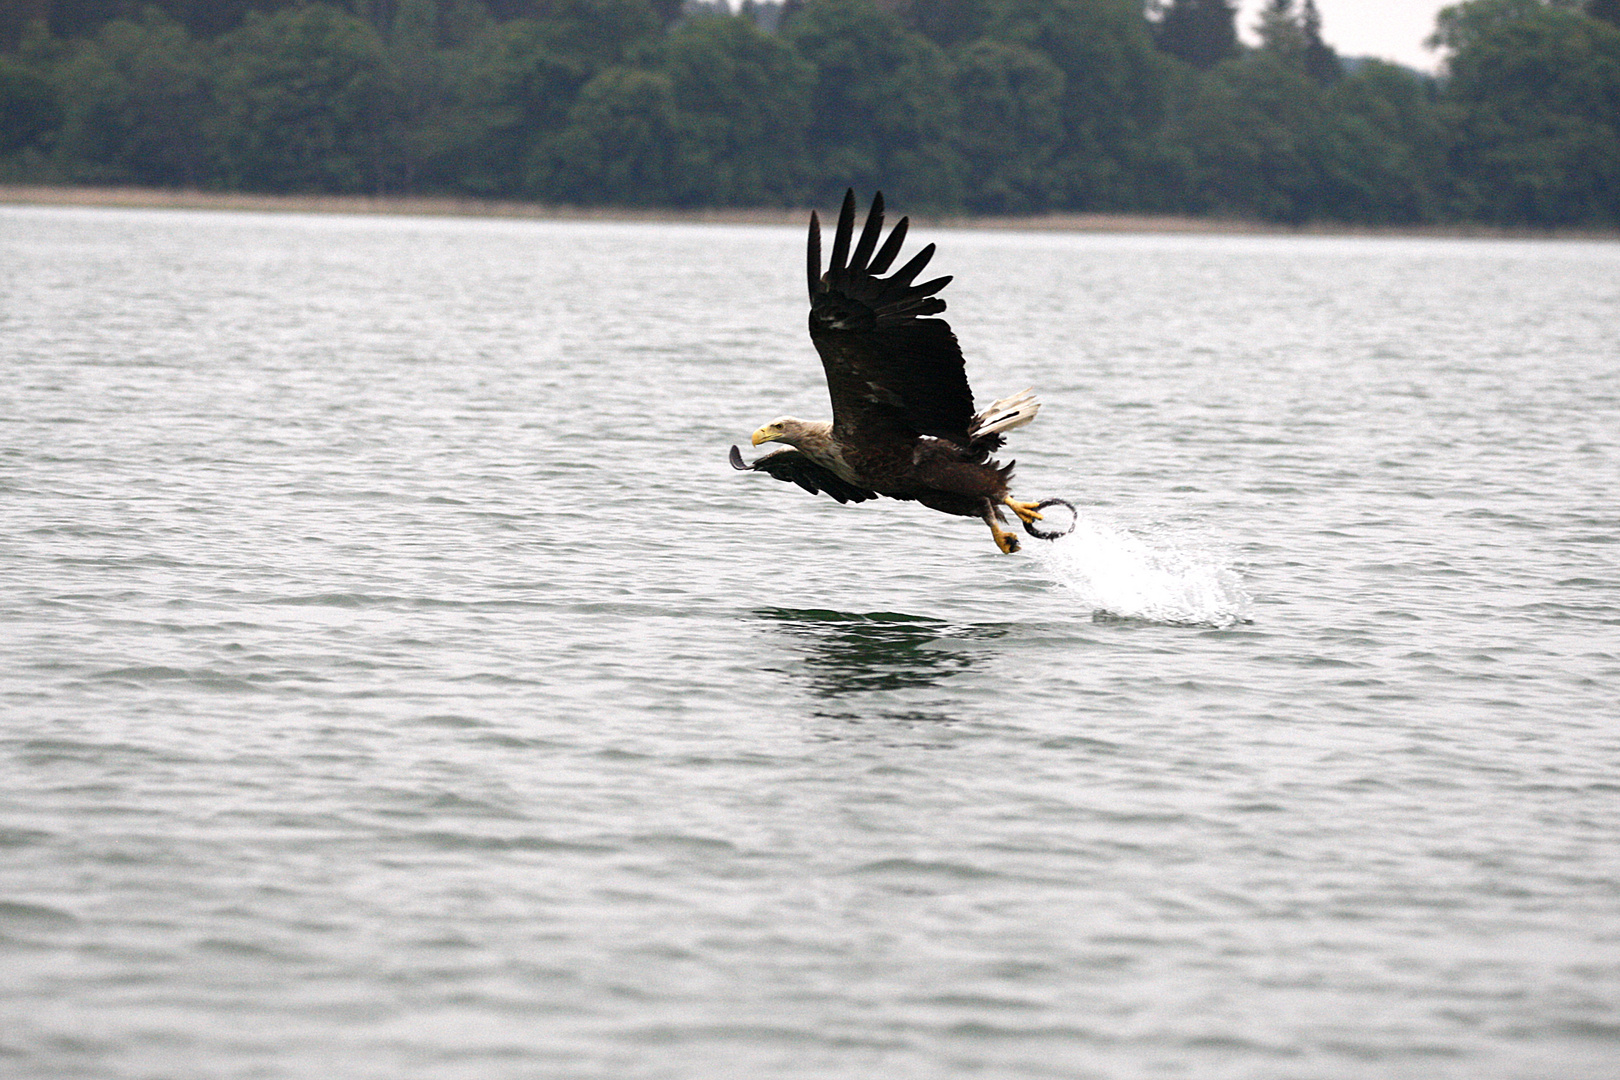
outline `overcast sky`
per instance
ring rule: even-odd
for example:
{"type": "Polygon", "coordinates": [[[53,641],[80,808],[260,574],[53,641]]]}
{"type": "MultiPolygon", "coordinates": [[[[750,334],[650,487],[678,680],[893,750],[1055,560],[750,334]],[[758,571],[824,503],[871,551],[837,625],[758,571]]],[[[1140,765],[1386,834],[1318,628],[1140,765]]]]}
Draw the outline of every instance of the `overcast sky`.
{"type": "MultiPolygon", "coordinates": [[[[1438,64],[1439,55],[1423,48],[1422,42],[1433,33],[1436,12],[1459,0],[1316,0],[1323,22],[1323,39],[1343,56],[1373,56],[1432,72],[1438,64]]],[[[1246,40],[1253,40],[1252,29],[1265,0],[1241,0],[1239,25],[1246,40]]]]}

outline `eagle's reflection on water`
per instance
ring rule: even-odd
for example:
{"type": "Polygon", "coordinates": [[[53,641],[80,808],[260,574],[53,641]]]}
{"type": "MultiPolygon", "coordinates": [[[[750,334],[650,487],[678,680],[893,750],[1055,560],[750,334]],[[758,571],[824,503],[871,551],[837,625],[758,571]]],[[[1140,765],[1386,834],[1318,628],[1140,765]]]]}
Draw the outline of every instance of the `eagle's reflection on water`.
{"type": "Polygon", "coordinates": [[[969,626],[926,617],[888,612],[857,613],[820,609],[763,608],[755,613],[759,618],[771,620],[806,647],[803,662],[786,672],[805,679],[813,691],[828,698],[851,693],[900,690],[932,686],[972,668],[981,659],[974,648],[949,647],[948,642],[1001,637],[1006,629],[993,626],[969,626]]]}

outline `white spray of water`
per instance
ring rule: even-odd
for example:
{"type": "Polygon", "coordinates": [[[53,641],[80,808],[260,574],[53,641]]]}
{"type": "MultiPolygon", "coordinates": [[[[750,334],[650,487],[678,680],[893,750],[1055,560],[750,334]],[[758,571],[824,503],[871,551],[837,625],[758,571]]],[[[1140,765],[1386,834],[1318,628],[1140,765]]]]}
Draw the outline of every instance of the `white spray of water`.
{"type": "Polygon", "coordinates": [[[1250,598],[1229,558],[1183,537],[1149,536],[1100,519],[1095,513],[1080,513],[1072,533],[1053,542],[1032,541],[1025,543],[1053,577],[1096,615],[1175,625],[1225,627],[1248,620],[1250,598]]]}

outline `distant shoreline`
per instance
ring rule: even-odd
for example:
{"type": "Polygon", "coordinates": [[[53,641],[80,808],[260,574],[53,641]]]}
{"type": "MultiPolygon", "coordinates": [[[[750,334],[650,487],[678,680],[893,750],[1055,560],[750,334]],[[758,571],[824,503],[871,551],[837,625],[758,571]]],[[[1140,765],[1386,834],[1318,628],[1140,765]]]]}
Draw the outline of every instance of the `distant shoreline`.
{"type": "MultiPolygon", "coordinates": [[[[451,196],[278,195],[147,188],[0,184],[0,204],[234,211],[281,213],[476,217],[555,220],[788,225],[801,225],[809,208],[703,209],[580,207],[451,196]]],[[[1023,216],[911,215],[917,223],[940,228],[1117,233],[1244,235],[1397,236],[1457,238],[1506,238],[1620,241],[1620,230],[1504,228],[1469,224],[1418,226],[1365,226],[1341,223],[1313,223],[1300,227],[1240,219],[1096,213],[1049,213],[1023,216]]]]}

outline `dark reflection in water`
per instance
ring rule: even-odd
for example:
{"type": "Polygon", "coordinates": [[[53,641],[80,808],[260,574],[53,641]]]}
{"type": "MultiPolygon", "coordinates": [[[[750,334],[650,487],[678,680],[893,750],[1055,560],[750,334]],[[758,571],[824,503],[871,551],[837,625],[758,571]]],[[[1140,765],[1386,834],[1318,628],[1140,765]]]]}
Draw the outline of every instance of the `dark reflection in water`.
{"type": "Polygon", "coordinates": [[[929,618],[889,612],[853,613],[830,610],[766,608],[755,613],[761,618],[771,620],[806,646],[803,664],[791,673],[804,676],[815,692],[827,696],[869,691],[892,690],[931,686],[971,669],[980,657],[973,648],[942,646],[946,643],[999,637],[1006,632],[1003,627],[964,626],[929,618]]]}

